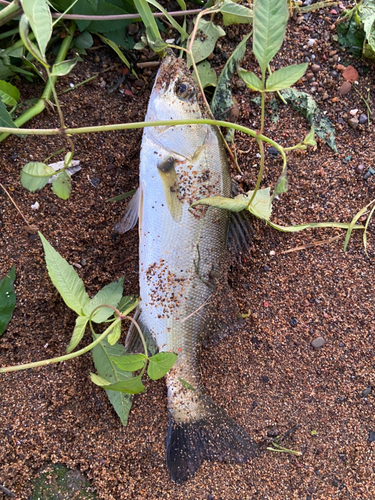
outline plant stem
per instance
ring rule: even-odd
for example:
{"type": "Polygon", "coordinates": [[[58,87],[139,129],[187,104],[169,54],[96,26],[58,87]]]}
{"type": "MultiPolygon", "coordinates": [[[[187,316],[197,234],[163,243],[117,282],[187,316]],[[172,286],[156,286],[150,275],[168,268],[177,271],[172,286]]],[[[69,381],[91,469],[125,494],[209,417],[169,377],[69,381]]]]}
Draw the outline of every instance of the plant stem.
{"type": "Polygon", "coordinates": [[[80,356],[88,352],[101,342],[113,329],[117,323],[121,322],[121,317],[118,317],[96,340],[87,346],[80,350],[75,352],[64,355],[59,357],[53,358],[46,360],[24,364],[0,368],[0,373],[5,373],[18,371],[41,366],[45,366],[69,360],[80,356]]]}
{"type": "MultiPolygon", "coordinates": [[[[22,8],[18,0],[13,0],[13,2],[9,3],[7,1],[6,5],[7,5],[0,13],[0,26],[2,26],[22,13],[22,8]]],[[[4,6],[4,2],[0,2],[3,4],[4,6]]]]}
{"type": "MultiPolygon", "coordinates": [[[[46,101],[50,99],[57,78],[56,76],[50,77],[43,92],[41,97],[37,103],[26,111],[21,116],[17,118],[14,122],[17,127],[23,125],[31,119],[41,113],[45,109],[46,105],[46,101]]],[[[74,22],[72,23],[66,37],[63,40],[58,54],[55,61],[55,64],[64,61],[70,46],[71,41],[72,41],[76,26],[74,22]]],[[[0,134],[0,142],[2,142],[5,138],[9,136],[9,132],[5,132],[0,134]]],[[[18,129],[14,129],[18,135],[19,132],[18,129]]]]}
{"type": "Polygon", "coordinates": [[[263,174],[264,168],[264,146],[262,140],[258,139],[257,138],[257,142],[259,147],[261,157],[260,166],[257,179],[257,182],[252,195],[247,206],[246,205],[246,210],[248,210],[252,203],[255,197],[257,192],[259,189],[263,174]]]}
{"type": "Polygon", "coordinates": [[[145,356],[148,357],[148,351],[144,336],[138,324],[132,317],[128,316],[122,316],[122,319],[127,319],[131,321],[134,325],[136,328],[141,339],[144,350],[145,356]]]}

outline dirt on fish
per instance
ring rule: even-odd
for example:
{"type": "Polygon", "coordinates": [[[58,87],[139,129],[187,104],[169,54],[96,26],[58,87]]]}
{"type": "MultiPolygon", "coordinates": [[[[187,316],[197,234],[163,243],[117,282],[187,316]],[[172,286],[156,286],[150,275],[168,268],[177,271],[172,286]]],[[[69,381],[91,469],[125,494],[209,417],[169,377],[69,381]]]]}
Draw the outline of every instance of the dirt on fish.
{"type": "MultiPolygon", "coordinates": [[[[127,499],[278,500],[372,499],[375,478],[374,403],[375,391],[373,223],[369,227],[368,256],[363,252],[362,233],[355,231],[346,255],[343,251],[344,231],[331,229],[291,234],[279,233],[256,220],[249,254],[232,263],[229,280],[242,314],[248,314],[241,331],[203,348],[201,363],[204,384],[210,396],[261,445],[262,455],[247,464],[205,462],[194,478],[179,487],[171,482],[165,463],[165,437],[167,429],[166,389],[164,381],[147,382],[146,394],[136,396],[128,427],[123,428],[103,391],[88,380],[94,364],[89,354],[65,363],[0,376],[0,483],[21,500],[29,499],[35,478],[45,466],[57,463],[78,470],[90,479],[99,499],[111,500],[127,499]],[[301,452],[301,456],[268,451],[276,437],[286,435],[280,445],[301,452]],[[323,347],[313,347],[312,342],[322,336],[323,347]]],[[[67,202],[55,197],[48,186],[34,195],[21,188],[18,174],[25,162],[43,160],[66,144],[52,137],[9,138],[1,145],[0,180],[31,225],[35,225],[78,272],[91,296],[106,284],[125,275],[125,294],[138,292],[138,251],[137,230],[120,236],[112,230],[123,214],[125,202],[107,203],[106,199],[137,187],[141,130],[111,133],[72,137],[83,169],[73,176],[73,193],[67,202]],[[30,208],[38,201],[38,210],[30,208]]],[[[335,17],[328,8],[311,14],[307,19],[292,22],[282,51],[274,67],[306,61],[321,67],[315,75],[316,92],[306,78],[296,87],[313,95],[320,108],[336,127],[337,154],[320,139],[316,148],[288,154],[289,191],[275,205],[273,220],[283,225],[328,221],[347,222],[374,197],[374,175],[365,176],[375,159],[373,122],[360,124],[355,131],[347,124],[353,110],[366,114],[365,104],[354,90],[342,97],[338,92],[344,80],[336,64],[351,63],[359,73],[357,91],[374,102],[373,62],[353,59],[333,41],[335,17]]],[[[49,280],[39,237],[27,231],[26,225],[2,190],[0,194],[0,276],[16,265],[17,308],[7,330],[0,339],[0,366],[5,366],[63,355],[74,328],[75,314],[68,310],[49,280]]],[[[78,65],[71,76],[59,79],[58,92],[112,66],[117,66],[93,81],[60,96],[67,125],[80,126],[143,120],[156,71],[144,69],[144,87],[131,86],[132,95],[108,91],[123,70],[111,52],[101,48],[78,65]]],[[[294,145],[310,131],[306,120],[290,107],[278,105],[278,121],[274,124],[275,113],[267,115],[265,133],[285,146],[294,145]]],[[[242,134],[235,134],[242,176],[237,179],[246,190],[254,187],[259,163],[257,146],[242,134]]],[[[256,128],[259,124],[259,108],[250,100],[256,96],[235,80],[235,92],[240,112],[239,123],[256,128]]],[[[248,28],[232,26],[210,62],[219,71],[248,28]]],[[[281,159],[268,151],[263,187],[274,185],[280,173],[281,159]]],[[[44,128],[58,126],[57,114],[47,111],[29,125],[44,128]]],[[[21,85],[22,100],[40,95],[40,84],[21,85]]],[[[241,66],[255,70],[256,64],[249,52],[241,66]]],[[[0,491],[0,500],[10,498],[0,491]]],[[[86,334],[83,346],[91,341],[86,334]]]]}

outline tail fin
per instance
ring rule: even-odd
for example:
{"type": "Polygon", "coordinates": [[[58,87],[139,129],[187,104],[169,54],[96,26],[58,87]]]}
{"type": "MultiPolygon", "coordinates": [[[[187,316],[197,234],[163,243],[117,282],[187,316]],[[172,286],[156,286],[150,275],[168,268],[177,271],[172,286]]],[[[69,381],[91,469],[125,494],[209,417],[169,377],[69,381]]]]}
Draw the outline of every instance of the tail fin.
{"type": "Polygon", "coordinates": [[[205,412],[204,416],[195,422],[175,422],[170,412],[167,439],[167,466],[173,481],[179,484],[184,482],[195,474],[201,465],[204,459],[233,462],[245,462],[259,454],[257,445],[244,430],[207,396],[202,396],[205,412]]]}

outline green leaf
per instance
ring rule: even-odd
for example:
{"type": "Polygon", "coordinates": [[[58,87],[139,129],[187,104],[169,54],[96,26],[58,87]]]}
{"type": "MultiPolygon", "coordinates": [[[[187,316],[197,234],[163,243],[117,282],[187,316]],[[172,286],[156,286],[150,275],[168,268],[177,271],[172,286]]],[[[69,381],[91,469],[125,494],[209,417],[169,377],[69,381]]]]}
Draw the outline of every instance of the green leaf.
{"type": "Polygon", "coordinates": [[[22,40],[25,46],[32,56],[40,62],[43,66],[48,67],[47,61],[35,44],[32,43],[28,36],[29,30],[29,23],[28,19],[24,13],[20,18],[19,25],[19,33],[22,40]]]}
{"type": "Polygon", "coordinates": [[[372,50],[375,51],[375,36],[374,32],[375,14],[375,4],[373,0],[365,0],[359,7],[360,11],[360,15],[363,25],[363,29],[366,35],[367,40],[372,50]]]}
{"type": "MultiPolygon", "coordinates": [[[[308,229],[321,228],[333,228],[348,229],[351,224],[345,223],[328,222],[318,223],[310,223],[302,224],[291,226],[281,226],[275,223],[268,221],[266,221],[268,225],[277,230],[288,233],[300,232],[300,231],[308,229]]],[[[364,227],[360,225],[355,225],[352,229],[364,229],[364,227]]]]}
{"type": "MultiPolygon", "coordinates": [[[[213,22],[204,20],[202,17],[199,21],[196,37],[193,43],[192,49],[195,63],[198,63],[203,60],[207,58],[213,51],[218,38],[225,36],[225,32],[220,26],[216,26],[213,22]]],[[[187,61],[187,65],[189,68],[192,64],[190,56],[188,54],[187,61]]]]}
{"type": "Polygon", "coordinates": [[[90,299],[84,287],[83,281],[80,279],[73,266],[69,265],[49,243],[39,231],[39,234],[42,242],[45,254],[45,258],[48,272],[52,282],[59,292],[67,306],[71,309],[75,311],[78,315],[82,315],[83,309],[90,299]]]}
{"type": "Polygon", "coordinates": [[[127,372],[131,372],[136,371],[142,369],[147,361],[147,357],[143,354],[139,353],[140,354],[127,354],[123,356],[119,357],[115,357],[111,358],[118,368],[122,370],[127,372]]]}
{"type": "Polygon", "coordinates": [[[142,393],[146,390],[142,382],[140,375],[125,381],[118,382],[109,386],[105,386],[105,389],[109,391],[117,391],[121,393],[131,394],[135,394],[142,393]]]}
{"type": "Polygon", "coordinates": [[[353,12],[348,16],[347,21],[337,23],[338,40],[341,45],[346,48],[347,51],[353,54],[357,57],[361,57],[362,52],[362,48],[364,45],[365,38],[365,34],[362,28],[362,24],[359,16],[354,15],[354,9],[353,12]],[[358,23],[356,18],[358,18],[358,23]]]}
{"type": "Polygon", "coordinates": [[[28,19],[29,23],[38,43],[42,55],[45,56],[46,48],[52,34],[52,18],[48,4],[46,0],[21,0],[21,3],[24,13],[28,19]]]}
{"type": "Polygon", "coordinates": [[[121,201],[121,200],[134,195],[137,190],[135,189],[130,191],[121,194],[121,195],[116,196],[106,200],[106,202],[114,202],[121,201]]]}
{"type": "Polygon", "coordinates": [[[286,170],[282,172],[274,189],[271,201],[278,195],[284,193],[288,191],[288,186],[287,172],[286,170]]]}
{"type": "Polygon", "coordinates": [[[15,307],[16,301],[16,295],[14,290],[15,272],[15,266],[13,266],[6,276],[0,280],[0,336],[4,333],[11,318],[15,307]]]}
{"type": "Polygon", "coordinates": [[[155,7],[160,11],[163,12],[164,15],[172,26],[180,33],[181,37],[181,42],[188,38],[188,34],[186,32],[164,8],[155,0],[147,0],[147,2],[155,7]]]}
{"type": "Polygon", "coordinates": [[[57,76],[64,76],[68,74],[73,69],[76,64],[78,60],[78,59],[77,55],[74,59],[68,60],[63,61],[52,66],[51,75],[52,77],[57,76]]]}
{"type": "MultiPolygon", "coordinates": [[[[234,198],[214,197],[199,200],[193,203],[192,206],[201,205],[207,205],[235,212],[239,212],[247,208],[248,204],[252,197],[254,191],[250,191],[245,195],[239,195],[234,198]]],[[[272,205],[270,193],[270,188],[266,188],[264,189],[259,189],[256,193],[251,205],[248,209],[252,214],[261,219],[267,220],[270,218],[272,210],[272,205]]]]}
{"type": "Polygon", "coordinates": [[[68,353],[72,352],[79,343],[81,340],[85,332],[86,326],[88,321],[88,317],[82,316],[77,316],[75,324],[75,326],[72,337],[66,350],[67,354],[68,353]]]}
{"type": "Polygon", "coordinates": [[[312,146],[316,146],[317,143],[316,142],[314,138],[315,134],[315,129],[313,126],[310,131],[305,137],[303,141],[303,144],[312,146]]]}
{"type": "Polygon", "coordinates": [[[307,63],[301,63],[303,64],[293,65],[281,68],[270,75],[266,82],[266,91],[271,92],[278,91],[282,90],[291,86],[299,80],[304,74],[307,68],[307,63]]]}
{"type": "Polygon", "coordinates": [[[220,8],[220,11],[223,16],[223,22],[224,26],[227,26],[235,24],[251,24],[253,21],[253,11],[245,6],[238,4],[230,0],[224,0],[224,1],[220,8]]]}
{"type": "Polygon", "coordinates": [[[122,297],[117,307],[117,308],[123,315],[127,315],[137,306],[139,302],[139,298],[136,296],[126,296],[122,297]]]}
{"type": "Polygon", "coordinates": [[[120,49],[113,41],[98,33],[95,34],[106,44],[113,49],[123,63],[130,69],[130,64],[129,62],[120,49]]]}
{"type": "Polygon", "coordinates": [[[263,87],[262,82],[253,72],[244,70],[245,69],[239,68],[238,67],[237,73],[238,71],[238,74],[246,84],[247,86],[253,90],[260,91],[262,91],[263,87]]]}
{"type": "Polygon", "coordinates": [[[337,148],[335,142],[335,129],[329,119],[321,113],[315,101],[309,94],[292,89],[286,89],[281,91],[281,95],[286,102],[290,104],[307,118],[309,125],[315,127],[315,132],[320,138],[324,140],[333,151],[337,153],[337,148]]]}
{"type": "Polygon", "coordinates": [[[185,380],[181,378],[178,378],[179,382],[180,381],[184,388],[189,389],[187,390],[195,391],[195,390],[194,386],[193,386],[185,380]]]}
{"type": "Polygon", "coordinates": [[[90,378],[92,382],[96,385],[100,387],[104,387],[112,384],[100,376],[99,376],[94,373],[90,372],[90,378]]]}
{"type": "MultiPolygon", "coordinates": [[[[211,68],[210,63],[206,60],[197,65],[197,69],[202,87],[204,88],[208,86],[216,86],[217,82],[217,78],[215,70],[211,68]]],[[[194,72],[194,78],[196,81],[196,76],[194,72]]]]}
{"type": "Polygon", "coordinates": [[[134,0],[135,7],[141,18],[146,28],[146,32],[149,37],[152,41],[156,41],[160,37],[160,33],[154,17],[153,17],[151,9],[149,5],[146,0],[134,0]]]}
{"type": "MultiPolygon", "coordinates": [[[[346,251],[351,235],[352,232],[356,225],[356,223],[360,217],[364,214],[365,214],[368,209],[374,202],[375,201],[372,201],[369,203],[360,210],[353,218],[348,227],[345,239],[344,246],[344,252],[346,251]]],[[[365,234],[366,232],[367,226],[366,228],[365,226],[365,234]]]]}
{"type": "Polygon", "coordinates": [[[14,123],[9,113],[6,108],[5,104],[0,100],[0,126],[3,127],[17,128],[17,127],[14,123]]]}
{"type": "Polygon", "coordinates": [[[51,176],[55,174],[55,172],[53,168],[43,163],[39,162],[31,162],[26,164],[21,171],[20,178],[22,186],[32,192],[42,189],[48,182],[51,176]]]}
{"type": "Polygon", "coordinates": [[[149,364],[147,370],[148,376],[153,380],[157,380],[163,377],[172,367],[177,359],[177,355],[175,353],[167,352],[160,352],[155,355],[149,358],[149,364]]]}
{"type": "Polygon", "coordinates": [[[20,93],[18,89],[14,86],[6,81],[0,80],[0,99],[7,105],[12,107],[16,105],[20,97],[20,93]]]}
{"type": "Polygon", "coordinates": [[[117,322],[119,323],[116,323],[113,329],[109,335],[107,337],[108,342],[112,347],[120,339],[121,333],[121,322],[117,322]]]}
{"type": "MultiPolygon", "coordinates": [[[[120,301],[123,291],[123,285],[124,279],[123,277],[116,281],[111,283],[100,290],[85,306],[83,310],[83,314],[88,317],[96,307],[106,304],[116,307],[120,301]]],[[[97,310],[92,317],[92,321],[96,323],[101,323],[107,319],[114,314],[113,308],[104,307],[97,310]]]]}
{"type": "Polygon", "coordinates": [[[246,45],[247,41],[251,35],[251,32],[245,36],[241,42],[237,46],[229,58],[219,77],[217,85],[211,104],[211,110],[216,119],[225,117],[229,112],[234,104],[232,94],[232,78],[237,66],[244,56],[246,49],[246,45]]]}
{"type": "MultiPolygon", "coordinates": [[[[107,339],[105,339],[92,349],[92,354],[95,367],[99,376],[111,384],[121,381],[127,380],[131,378],[131,373],[121,371],[113,362],[110,358],[123,355],[125,351],[125,347],[117,343],[112,346],[108,343],[107,339]]],[[[130,395],[112,391],[106,391],[108,397],[111,403],[124,426],[127,424],[128,417],[132,402],[130,395]]],[[[99,335],[93,335],[93,339],[96,340],[99,335]]]]}
{"type": "Polygon", "coordinates": [[[82,49],[87,49],[92,47],[94,42],[93,39],[92,35],[88,32],[82,32],[74,41],[75,48],[76,47],[82,49]]]}
{"type": "Polygon", "coordinates": [[[55,194],[60,198],[64,200],[69,199],[71,192],[71,178],[68,172],[65,170],[57,174],[54,178],[52,184],[52,188],[55,194]]]}
{"type": "Polygon", "coordinates": [[[253,23],[253,52],[261,68],[262,74],[264,76],[269,63],[279,50],[283,41],[288,17],[288,9],[286,0],[254,0],[253,9],[254,20],[253,23]]]}

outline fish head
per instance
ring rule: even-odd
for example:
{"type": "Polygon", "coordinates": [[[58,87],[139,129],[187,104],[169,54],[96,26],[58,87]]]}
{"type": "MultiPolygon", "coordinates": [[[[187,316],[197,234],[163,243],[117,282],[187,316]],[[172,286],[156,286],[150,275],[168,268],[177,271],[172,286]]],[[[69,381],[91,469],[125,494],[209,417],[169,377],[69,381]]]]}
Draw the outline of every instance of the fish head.
{"type": "MultiPolygon", "coordinates": [[[[200,104],[201,100],[198,88],[184,60],[175,57],[173,53],[169,51],[163,60],[159,69],[150,99],[146,117],[146,121],[199,119],[203,117],[200,104]]],[[[202,147],[205,142],[207,134],[207,125],[189,125],[177,126],[171,125],[145,129],[145,133],[167,151],[180,157],[181,160],[193,158],[197,150],[202,147]]]]}

